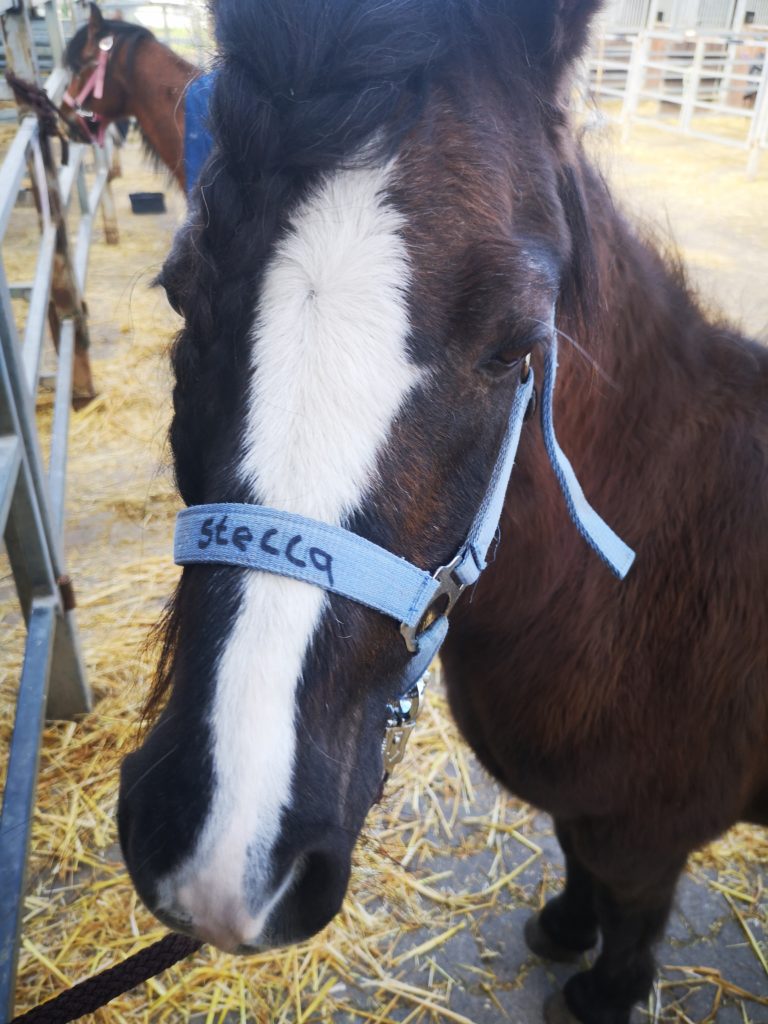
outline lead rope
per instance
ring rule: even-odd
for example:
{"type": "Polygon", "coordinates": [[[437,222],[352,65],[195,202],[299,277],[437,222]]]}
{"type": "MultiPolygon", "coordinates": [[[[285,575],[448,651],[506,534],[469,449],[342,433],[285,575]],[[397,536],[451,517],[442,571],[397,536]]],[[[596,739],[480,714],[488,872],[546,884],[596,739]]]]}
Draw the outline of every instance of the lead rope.
{"type": "Polygon", "coordinates": [[[14,1018],[7,1024],[67,1024],[99,1009],[121,995],[161,973],[201,948],[202,943],[192,938],[174,933],[170,933],[161,940],[129,957],[125,960],[75,985],[54,998],[14,1018]]]}

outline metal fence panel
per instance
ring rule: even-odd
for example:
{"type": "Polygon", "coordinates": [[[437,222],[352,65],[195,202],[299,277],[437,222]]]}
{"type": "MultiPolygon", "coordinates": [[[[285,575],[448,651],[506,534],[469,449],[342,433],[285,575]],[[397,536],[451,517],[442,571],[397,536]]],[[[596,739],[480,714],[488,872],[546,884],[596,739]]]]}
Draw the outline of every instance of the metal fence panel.
{"type": "MultiPolygon", "coordinates": [[[[72,585],[65,573],[62,546],[68,430],[73,391],[86,398],[93,396],[88,357],[88,331],[83,294],[90,244],[98,212],[101,208],[108,242],[118,241],[109,185],[110,152],[72,143],[68,167],[57,166],[49,140],[41,136],[36,118],[24,118],[0,168],[0,243],[4,240],[20,190],[28,179],[36,200],[40,237],[31,282],[8,282],[0,248],[0,526],[27,630],[26,643],[0,821],[0,1019],[13,1016],[13,994],[43,717],[75,718],[91,708],[74,614],[72,585]],[[59,354],[48,466],[44,466],[35,419],[35,403],[41,354],[48,324],[59,354]],[[76,193],[80,207],[78,228],[72,245],[67,234],[67,211],[76,193]],[[26,314],[18,325],[11,298],[26,300],[26,314]]],[[[37,56],[29,38],[29,18],[23,3],[0,0],[4,54],[18,74],[41,85],[37,56]]],[[[52,60],[61,60],[62,41],[52,0],[45,4],[52,60]]],[[[44,82],[49,95],[56,97],[66,81],[66,71],[58,65],[44,82]]]]}
{"type": "Polygon", "coordinates": [[[667,131],[672,131],[747,151],[747,175],[752,178],[758,173],[761,154],[768,146],[768,34],[658,29],[631,33],[612,31],[609,24],[596,39],[589,63],[587,91],[609,116],[619,120],[626,136],[635,122],[649,123],[667,131]]]}

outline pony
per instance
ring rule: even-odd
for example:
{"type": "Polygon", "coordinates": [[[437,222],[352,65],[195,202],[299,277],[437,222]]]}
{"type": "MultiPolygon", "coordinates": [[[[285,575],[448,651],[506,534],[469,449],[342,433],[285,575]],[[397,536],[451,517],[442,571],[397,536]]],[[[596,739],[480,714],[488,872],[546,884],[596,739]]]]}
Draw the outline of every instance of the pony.
{"type": "Polygon", "coordinates": [[[190,130],[201,135],[200,144],[207,153],[209,139],[201,124],[190,125],[185,97],[197,82],[204,84],[206,77],[202,69],[188,62],[158,40],[150,30],[140,25],[104,17],[96,3],[90,3],[89,21],[77,31],[68,44],[64,63],[73,75],[61,111],[76,138],[90,135],[90,141],[98,141],[106,126],[135,116],[147,154],[166,167],[183,191],[193,184],[203,159],[189,161],[196,139],[190,139],[190,130]],[[96,77],[101,62],[103,78],[101,88],[96,88],[96,77]]]}
{"type": "MultiPolygon", "coordinates": [[[[524,426],[493,562],[474,588],[457,601],[441,657],[452,713],[482,765],[511,792],[552,815],[566,861],[565,887],[524,929],[529,946],[542,957],[575,961],[602,941],[592,966],[577,971],[543,1008],[548,1024],[624,1024],[654,983],[654,955],[686,857],[740,820],[768,824],[768,351],[702,311],[676,262],[663,256],[626,221],[584,153],[568,112],[570,88],[599,0],[218,0],[214,7],[220,66],[212,102],[213,150],[159,280],[185,323],[171,353],[175,379],[170,440],[180,498],[189,507],[225,502],[263,505],[349,530],[431,573],[449,564],[485,496],[511,408],[561,338],[560,378],[554,412],[561,440],[591,501],[637,553],[625,581],[616,580],[573,529],[547,456],[543,425],[533,416],[524,426]]],[[[123,853],[137,892],[161,921],[224,949],[243,954],[305,939],[323,928],[342,906],[355,840],[381,790],[387,707],[408,674],[411,656],[392,618],[305,582],[229,565],[186,565],[162,626],[162,648],[143,741],[122,765],[118,818],[123,853]]],[[[221,521],[199,546],[238,544],[254,538],[221,521]]],[[[297,534],[281,556],[305,565],[310,557],[297,534]]],[[[262,550],[280,555],[275,536],[263,535],[262,550]]]]}

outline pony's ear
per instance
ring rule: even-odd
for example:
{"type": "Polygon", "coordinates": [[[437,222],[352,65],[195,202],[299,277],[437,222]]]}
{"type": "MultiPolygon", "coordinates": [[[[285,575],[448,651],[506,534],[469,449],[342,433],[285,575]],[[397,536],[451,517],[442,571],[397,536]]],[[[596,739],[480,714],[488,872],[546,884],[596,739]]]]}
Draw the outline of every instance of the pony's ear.
{"type": "Polygon", "coordinates": [[[90,10],[88,25],[88,34],[90,39],[96,39],[104,27],[104,18],[100,9],[96,3],[92,2],[89,4],[90,10]]]}
{"type": "Polygon", "coordinates": [[[534,69],[540,70],[557,81],[586,48],[592,19],[604,5],[605,0],[494,0],[498,5],[505,8],[505,15],[512,21],[525,48],[526,55],[534,69]]]}

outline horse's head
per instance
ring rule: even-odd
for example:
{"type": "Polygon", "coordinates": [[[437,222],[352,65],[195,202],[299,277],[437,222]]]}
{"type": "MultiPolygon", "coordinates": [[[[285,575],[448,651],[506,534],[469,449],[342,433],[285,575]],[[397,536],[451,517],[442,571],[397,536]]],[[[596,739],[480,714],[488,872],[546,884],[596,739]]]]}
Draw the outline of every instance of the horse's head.
{"type": "Polygon", "coordinates": [[[78,30],[68,44],[64,61],[72,76],[61,107],[62,113],[76,139],[85,136],[88,142],[98,138],[100,124],[125,118],[134,113],[127,83],[130,76],[130,68],[137,46],[146,39],[152,38],[152,33],[142,26],[115,19],[105,19],[96,3],[91,3],[88,23],[78,30]]]}
{"type": "MultiPolygon", "coordinates": [[[[586,246],[578,157],[570,154],[562,105],[570,65],[584,42],[594,0],[341,0],[337,2],[221,0],[215,8],[223,60],[211,110],[217,148],[203,175],[202,190],[161,276],[170,300],[186,319],[174,351],[176,382],[171,438],[179,489],[187,505],[227,502],[255,503],[343,526],[431,572],[454,557],[484,496],[529,352],[539,364],[556,315],[577,318],[586,246]]],[[[306,583],[223,565],[186,567],[166,627],[159,685],[170,697],[142,748],[125,759],[118,816],[125,858],[141,896],[158,916],[226,949],[250,949],[301,939],[323,927],[339,909],[347,884],[352,846],[382,782],[382,743],[389,702],[400,693],[412,658],[393,619],[306,583]]],[[[300,538],[274,535],[254,539],[281,557],[313,558],[300,538]]],[[[238,544],[231,525],[218,520],[208,525],[210,544],[238,544]]]]}

